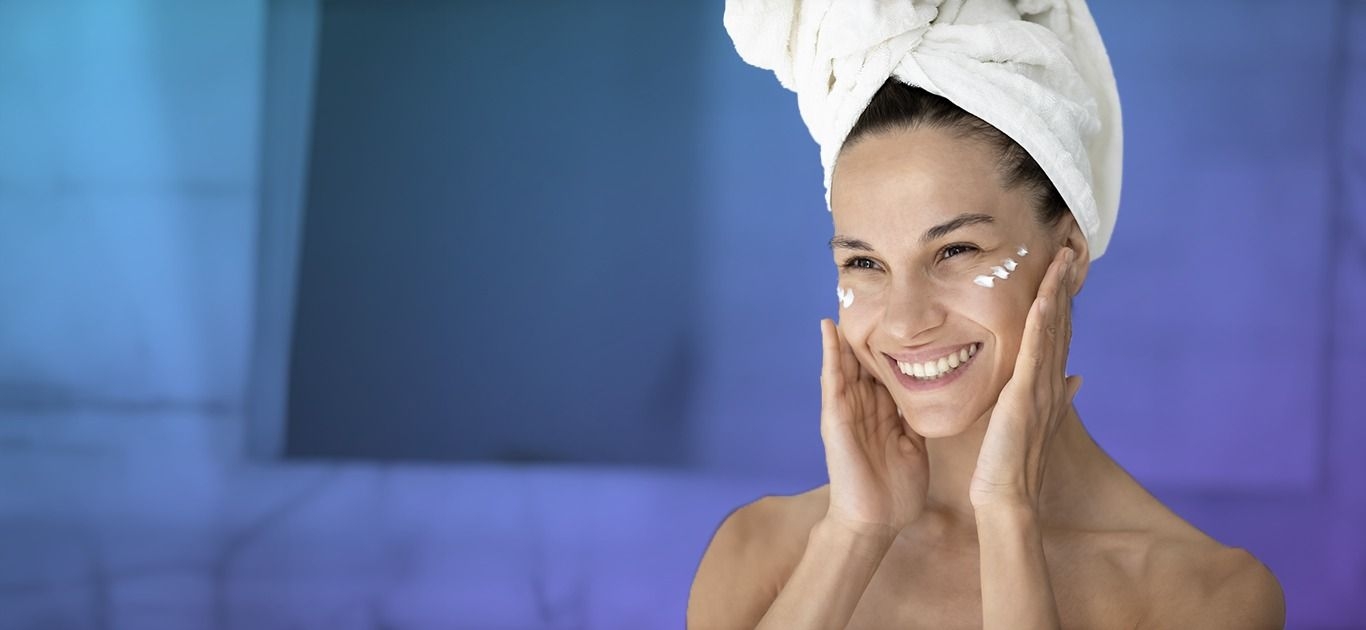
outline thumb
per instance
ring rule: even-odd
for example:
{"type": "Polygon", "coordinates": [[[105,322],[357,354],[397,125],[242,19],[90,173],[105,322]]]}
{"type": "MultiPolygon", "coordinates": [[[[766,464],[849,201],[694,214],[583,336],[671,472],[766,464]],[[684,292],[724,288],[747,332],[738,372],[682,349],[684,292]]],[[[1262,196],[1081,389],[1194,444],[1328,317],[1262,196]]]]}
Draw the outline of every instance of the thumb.
{"type": "Polygon", "coordinates": [[[1080,374],[1067,377],[1066,381],[1067,389],[1067,399],[1069,403],[1073,401],[1082,384],[1083,379],[1080,374]]]}

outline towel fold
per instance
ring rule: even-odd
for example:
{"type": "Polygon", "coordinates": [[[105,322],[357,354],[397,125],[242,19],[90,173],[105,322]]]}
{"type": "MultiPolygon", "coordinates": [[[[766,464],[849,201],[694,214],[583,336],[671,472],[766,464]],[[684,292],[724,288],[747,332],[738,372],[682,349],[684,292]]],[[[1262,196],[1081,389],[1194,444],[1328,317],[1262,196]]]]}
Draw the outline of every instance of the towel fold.
{"type": "Polygon", "coordinates": [[[830,207],[831,176],[841,144],[875,93],[889,77],[942,96],[1011,137],[1029,153],[1051,179],[1085,233],[1093,261],[1105,252],[1117,218],[1122,166],[1122,125],[1117,90],[1109,59],[1092,16],[1082,0],[727,0],[723,21],[741,58],[751,65],[773,71],[782,86],[796,93],[801,116],[821,150],[827,211],[830,207]]]}

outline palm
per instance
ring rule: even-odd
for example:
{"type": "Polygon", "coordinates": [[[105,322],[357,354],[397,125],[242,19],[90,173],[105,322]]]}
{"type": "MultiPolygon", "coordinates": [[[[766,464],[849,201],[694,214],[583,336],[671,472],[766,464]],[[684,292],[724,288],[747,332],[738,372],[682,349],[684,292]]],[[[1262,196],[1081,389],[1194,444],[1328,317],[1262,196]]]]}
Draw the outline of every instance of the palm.
{"type": "Polygon", "coordinates": [[[974,472],[974,494],[984,494],[998,489],[997,484],[987,480],[1008,479],[1017,467],[1017,451],[1023,450],[1021,446],[1027,438],[1023,433],[1023,424],[1014,419],[1031,417],[1033,411],[1025,404],[1032,399],[1020,379],[1012,379],[1004,388],[992,412],[974,472]]]}
{"type": "Polygon", "coordinates": [[[1071,336],[1071,305],[1068,297],[1073,293],[1074,271],[1068,267],[1070,248],[1063,248],[1054,256],[1027,316],[1013,373],[1004,387],[991,414],[970,487],[970,497],[975,507],[1001,501],[1016,501],[1023,499],[1037,507],[1041,492],[1048,445],[1064,416],[1068,413],[1081,382],[1080,376],[1064,376],[1071,336]]]}
{"type": "Polygon", "coordinates": [[[822,433],[830,482],[830,515],[857,527],[889,527],[897,531],[918,516],[924,505],[928,479],[928,463],[924,454],[923,439],[908,430],[885,386],[862,367],[833,323],[826,335],[826,364],[823,371],[822,433]]]}

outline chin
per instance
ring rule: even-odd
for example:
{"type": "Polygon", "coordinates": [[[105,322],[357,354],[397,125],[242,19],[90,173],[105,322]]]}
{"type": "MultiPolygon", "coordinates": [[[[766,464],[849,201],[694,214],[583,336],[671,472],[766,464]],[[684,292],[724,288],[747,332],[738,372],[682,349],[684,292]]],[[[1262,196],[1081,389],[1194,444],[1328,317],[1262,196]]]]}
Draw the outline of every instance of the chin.
{"type": "Polygon", "coordinates": [[[907,426],[924,438],[939,438],[950,437],[962,433],[972,426],[976,418],[958,414],[922,414],[911,420],[906,421],[907,426]]]}

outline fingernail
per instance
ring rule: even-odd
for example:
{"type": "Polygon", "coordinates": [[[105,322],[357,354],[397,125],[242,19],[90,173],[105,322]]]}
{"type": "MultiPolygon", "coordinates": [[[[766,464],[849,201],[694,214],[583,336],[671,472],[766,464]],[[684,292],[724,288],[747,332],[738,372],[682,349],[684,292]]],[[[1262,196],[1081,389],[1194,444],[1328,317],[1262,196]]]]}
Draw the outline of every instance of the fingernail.
{"type": "Polygon", "coordinates": [[[1075,256],[1075,252],[1071,247],[1066,248],[1065,259],[1069,264],[1074,260],[1075,256]]]}

